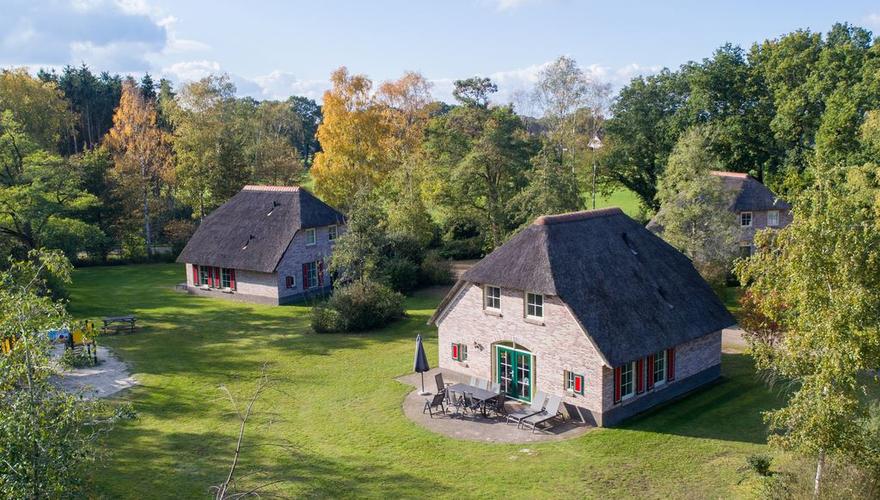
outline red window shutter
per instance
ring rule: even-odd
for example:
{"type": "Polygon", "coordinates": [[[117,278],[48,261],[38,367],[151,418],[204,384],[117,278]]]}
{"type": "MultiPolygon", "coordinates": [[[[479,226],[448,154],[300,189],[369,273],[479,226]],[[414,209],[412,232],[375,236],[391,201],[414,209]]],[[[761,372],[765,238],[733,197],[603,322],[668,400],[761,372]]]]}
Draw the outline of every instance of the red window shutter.
{"type": "Polygon", "coordinates": [[[614,370],[614,401],[615,405],[621,401],[621,367],[615,367],[614,370]]]}
{"type": "Polygon", "coordinates": [[[646,372],[647,377],[646,386],[647,390],[652,390],[654,386],[654,354],[647,356],[647,374],[646,372]]]}
{"type": "Polygon", "coordinates": [[[452,357],[455,361],[459,359],[459,345],[457,344],[452,344],[452,357]]]}
{"type": "Polygon", "coordinates": [[[309,283],[309,277],[308,264],[304,264],[302,265],[303,277],[303,289],[305,289],[309,288],[310,284],[309,283]]]}
{"type": "Polygon", "coordinates": [[[317,276],[318,286],[323,286],[324,282],[323,271],[323,260],[319,260],[318,262],[317,260],[317,276]]]}
{"type": "Polygon", "coordinates": [[[667,380],[671,381],[675,379],[675,348],[671,348],[667,350],[667,380]]]}
{"type": "Polygon", "coordinates": [[[220,269],[219,267],[215,267],[213,268],[214,274],[214,285],[217,289],[221,287],[221,282],[220,269]]]}
{"type": "Polygon", "coordinates": [[[582,394],[583,392],[583,377],[577,374],[574,378],[574,392],[582,394]]]}
{"type": "Polygon", "coordinates": [[[197,287],[200,283],[199,282],[199,270],[198,265],[193,264],[192,267],[192,271],[193,285],[197,287]]]}
{"type": "Polygon", "coordinates": [[[233,291],[234,290],[236,289],[235,270],[233,269],[229,269],[230,279],[230,287],[233,291]]]}
{"type": "Polygon", "coordinates": [[[207,267],[208,285],[211,287],[215,286],[214,285],[214,268],[212,267],[207,267]]]}
{"type": "Polygon", "coordinates": [[[636,392],[639,394],[644,392],[644,358],[639,358],[636,363],[636,392]]]}

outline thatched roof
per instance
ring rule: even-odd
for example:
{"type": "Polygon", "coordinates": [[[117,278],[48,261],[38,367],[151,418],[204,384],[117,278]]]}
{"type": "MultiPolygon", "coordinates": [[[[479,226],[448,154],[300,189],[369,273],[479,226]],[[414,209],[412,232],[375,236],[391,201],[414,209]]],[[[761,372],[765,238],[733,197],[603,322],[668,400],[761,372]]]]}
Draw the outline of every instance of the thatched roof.
{"type": "Polygon", "coordinates": [[[737,193],[736,197],[731,208],[734,212],[751,211],[780,210],[788,210],[792,207],[786,201],[779,198],[768,188],[756,179],[744,173],[713,171],[712,175],[721,177],[726,189],[737,193]]]}
{"type": "MultiPolygon", "coordinates": [[[[732,325],[736,322],[706,282],[699,275],[688,258],[615,207],[539,218],[464,274],[462,280],[469,283],[490,284],[558,296],[570,309],[607,361],[614,366],[697,338],[732,325]]],[[[431,320],[436,321],[451,301],[450,296],[431,320]]],[[[461,283],[449,295],[458,293],[461,283]]]]}
{"type": "Polygon", "coordinates": [[[176,261],[181,262],[265,272],[273,272],[297,231],[304,228],[344,223],[343,215],[304,189],[297,187],[265,186],[254,186],[248,185],[205,218],[176,261]]]}

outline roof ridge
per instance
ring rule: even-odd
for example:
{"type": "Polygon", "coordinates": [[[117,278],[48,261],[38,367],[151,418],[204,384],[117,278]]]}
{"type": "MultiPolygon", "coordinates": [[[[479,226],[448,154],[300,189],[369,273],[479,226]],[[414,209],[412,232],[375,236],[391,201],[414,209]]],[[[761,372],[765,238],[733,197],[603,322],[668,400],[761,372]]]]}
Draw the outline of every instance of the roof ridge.
{"type": "Polygon", "coordinates": [[[534,224],[539,226],[556,224],[609,216],[623,214],[624,212],[618,207],[608,207],[606,208],[580,211],[566,213],[541,216],[535,219],[534,224]]]}
{"type": "Polygon", "coordinates": [[[713,175],[723,177],[733,177],[746,179],[752,177],[746,173],[727,171],[709,171],[713,175]]]}
{"type": "Polygon", "coordinates": [[[301,188],[298,186],[285,186],[263,185],[245,185],[242,189],[242,191],[260,191],[283,192],[298,192],[301,188]]]}

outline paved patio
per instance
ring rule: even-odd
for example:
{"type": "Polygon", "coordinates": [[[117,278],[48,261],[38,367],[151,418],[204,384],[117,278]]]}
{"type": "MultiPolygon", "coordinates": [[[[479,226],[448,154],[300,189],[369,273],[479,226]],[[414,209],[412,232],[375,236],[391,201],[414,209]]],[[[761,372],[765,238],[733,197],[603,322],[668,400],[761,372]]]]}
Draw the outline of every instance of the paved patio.
{"type": "MultiPolygon", "coordinates": [[[[445,382],[468,382],[455,373],[435,368],[424,374],[425,389],[432,394],[424,397],[418,394],[420,390],[420,374],[414,373],[398,378],[400,382],[416,388],[408,394],[403,404],[403,412],[409,419],[433,432],[455,439],[484,442],[501,443],[534,443],[569,439],[583,435],[594,427],[586,424],[568,421],[558,424],[550,430],[539,430],[535,432],[518,428],[515,423],[506,424],[503,418],[494,417],[486,418],[471,415],[452,417],[451,413],[446,415],[435,413],[432,419],[427,412],[422,413],[425,401],[431,397],[437,388],[434,379],[435,374],[442,371],[445,382]]],[[[508,401],[505,406],[511,411],[520,404],[508,401]]]]}
{"type": "MultiPolygon", "coordinates": [[[[99,362],[97,366],[62,370],[62,375],[56,378],[55,382],[59,387],[67,392],[76,393],[83,391],[83,396],[88,399],[109,397],[123,390],[137,385],[137,381],[130,373],[128,366],[114,355],[111,350],[99,345],[97,353],[99,362]]],[[[53,347],[55,360],[59,358],[64,352],[64,346],[57,345],[53,347]]]]}

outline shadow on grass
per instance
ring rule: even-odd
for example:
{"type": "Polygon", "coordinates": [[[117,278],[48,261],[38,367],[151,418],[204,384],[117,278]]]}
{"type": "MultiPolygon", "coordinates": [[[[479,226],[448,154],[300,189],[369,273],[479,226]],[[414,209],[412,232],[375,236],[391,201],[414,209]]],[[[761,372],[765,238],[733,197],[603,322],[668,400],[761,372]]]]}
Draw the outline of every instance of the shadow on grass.
{"type": "Polygon", "coordinates": [[[766,443],[767,427],[763,420],[763,412],[781,407],[784,403],[783,395],[767,387],[755,372],[752,360],[746,354],[722,354],[722,378],[717,382],[688,394],[681,398],[662,405],[624,423],[620,428],[684,436],[761,444],[766,443]]]}

